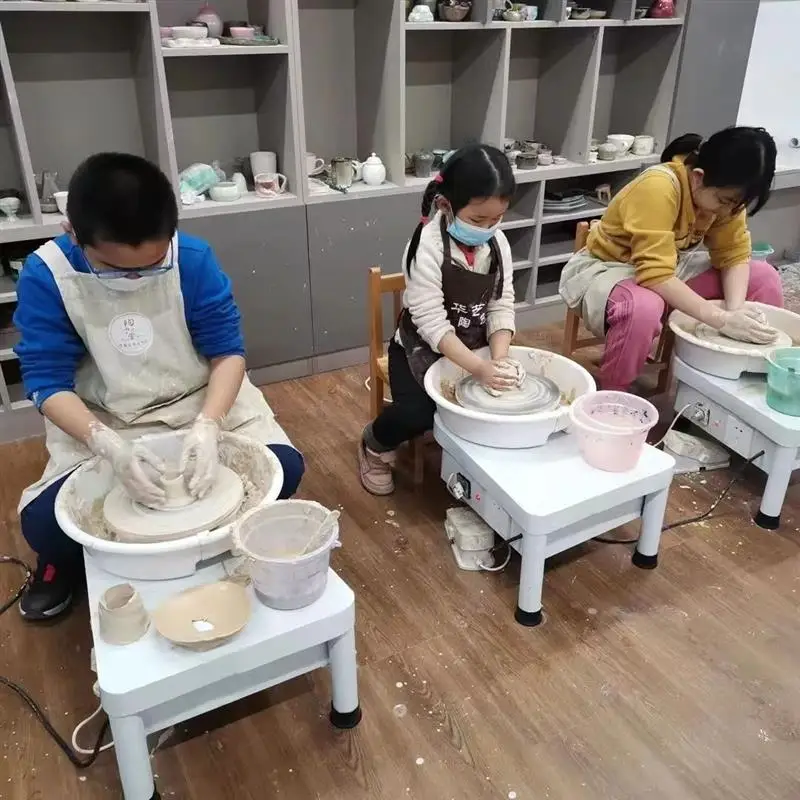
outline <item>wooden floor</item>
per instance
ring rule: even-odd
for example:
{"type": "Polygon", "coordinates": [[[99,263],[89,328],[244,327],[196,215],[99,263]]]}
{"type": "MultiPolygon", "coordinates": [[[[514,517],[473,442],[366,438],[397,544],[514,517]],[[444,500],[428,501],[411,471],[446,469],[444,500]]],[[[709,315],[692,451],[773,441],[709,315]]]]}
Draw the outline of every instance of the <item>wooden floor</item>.
{"type": "MultiPolygon", "coordinates": [[[[524,800],[798,800],[800,793],[800,495],[792,486],[781,532],[771,534],[754,527],[749,518],[762,484],[756,475],[735,488],[714,519],[665,534],[660,567],[652,573],[631,567],[629,547],[591,544],[552,560],[545,582],[546,624],[530,631],[513,622],[519,563],[497,576],[457,571],[442,532],[443,511],[451,503],[436,472],[434,447],[424,489],[415,492],[405,480],[391,499],[375,499],[359,489],[353,451],[368,410],[363,369],[353,369],[268,387],[268,399],[309,463],[302,494],[342,510],[343,548],[334,554],[334,567],[356,592],[362,723],[354,732],[334,732],[326,720],[329,698],[326,674],[301,679],[182,726],[155,751],[153,763],[162,797],[180,800],[312,800],[433,800],[497,798],[524,800]]],[[[0,674],[22,682],[43,705],[64,736],[94,708],[86,605],[56,627],[26,627],[15,611],[0,618],[0,674]]],[[[18,699],[0,687],[0,800],[105,800],[121,796],[112,752],[104,754],[90,770],[77,774],[18,699]]],[[[18,535],[15,507],[20,488],[38,475],[44,460],[41,442],[31,441],[1,448],[0,551],[27,555],[18,535]]],[[[726,480],[726,473],[674,480],[668,514],[670,521],[703,510],[726,480]]],[[[6,593],[19,582],[13,569],[1,569],[0,590],[6,593]]],[[[549,333],[528,340],[550,342],[549,333]]]]}

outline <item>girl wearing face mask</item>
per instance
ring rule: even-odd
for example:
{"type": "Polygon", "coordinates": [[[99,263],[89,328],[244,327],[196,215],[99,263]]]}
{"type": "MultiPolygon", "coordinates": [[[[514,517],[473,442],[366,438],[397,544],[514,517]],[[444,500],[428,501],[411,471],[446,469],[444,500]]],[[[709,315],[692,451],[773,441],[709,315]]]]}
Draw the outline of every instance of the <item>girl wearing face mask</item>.
{"type": "Polygon", "coordinates": [[[394,491],[392,471],[397,446],[432,429],[435,405],[423,388],[424,373],[443,355],[495,391],[507,390],[513,383],[503,366],[515,328],[512,256],[507,240],[498,227],[516,187],[509,161],[501,151],[486,145],[472,145],[458,150],[447,161],[438,177],[427,186],[422,203],[422,218],[406,250],[403,261],[406,280],[403,309],[388,351],[392,403],[364,430],[358,451],[361,483],[372,494],[385,495],[394,491]],[[474,351],[489,344],[492,360],[481,359],[474,351]]]}
{"type": "Polygon", "coordinates": [[[776,147],[773,138],[762,128],[734,127],[717,132],[704,142],[700,135],[686,134],[667,146],[657,166],[649,168],[619,192],[590,233],[586,249],[574,255],[563,269],[559,292],[569,307],[578,311],[589,331],[606,340],[599,379],[602,389],[627,390],[641,372],[668,309],[678,309],[730,337],[746,342],[771,343],[778,333],[766,325],[762,314],[744,307],[746,299],[781,307],[783,302],[780,276],[769,263],[751,260],[751,243],[746,214],[756,214],[768,200],[775,169],[776,147]],[[722,307],[708,300],[724,300],[722,307]]]}

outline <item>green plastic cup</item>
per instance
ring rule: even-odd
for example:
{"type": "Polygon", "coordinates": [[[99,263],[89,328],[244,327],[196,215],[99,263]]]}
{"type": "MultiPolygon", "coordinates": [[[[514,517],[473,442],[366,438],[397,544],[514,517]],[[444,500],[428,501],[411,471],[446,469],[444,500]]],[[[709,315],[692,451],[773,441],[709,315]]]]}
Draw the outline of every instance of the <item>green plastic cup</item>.
{"type": "Polygon", "coordinates": [[[800,346],[789,348],[779,348],[770,352],[766,357],[768,364],[766,401],[769,407],[781,413],[793,416],[800,416],[800,346]]]}

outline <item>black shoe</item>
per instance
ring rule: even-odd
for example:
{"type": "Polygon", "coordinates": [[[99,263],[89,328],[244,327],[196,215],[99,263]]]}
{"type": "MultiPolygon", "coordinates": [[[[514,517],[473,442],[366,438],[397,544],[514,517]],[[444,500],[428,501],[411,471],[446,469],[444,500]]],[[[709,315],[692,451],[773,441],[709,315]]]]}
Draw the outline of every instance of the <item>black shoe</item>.
{"type": "Polygon", "coordinates": [[[74,582],[71,575],[67,571],[59,570],[53,565],[39,562],[32,583],[19,602],[19,611],[23,618],[30,621],[39,621],[50,620],[66,612],[72,606],[74,582]]]}

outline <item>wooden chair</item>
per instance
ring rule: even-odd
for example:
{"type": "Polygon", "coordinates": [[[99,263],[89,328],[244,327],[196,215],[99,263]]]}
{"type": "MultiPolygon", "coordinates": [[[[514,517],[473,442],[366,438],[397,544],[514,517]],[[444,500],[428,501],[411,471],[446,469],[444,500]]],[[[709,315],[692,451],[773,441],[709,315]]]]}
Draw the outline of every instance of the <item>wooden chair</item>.
{"type": "MultiPolygon", "coordinates": [[[[405,278],[403,272],[386,275],[382,275],[380,267],[371,267],[369,273],[368,297],[369,332],[370,413],[373,419],[379,415],[385,404],[385,395],[389,388],[388,365],[388,357],[385,352],[383,335],[383,295],[391,293],[393,297],[394,318],[398,319],[402,309],[402,297],[405,287],[405,278]]],[[[414,484],[422,483],[424,475],[424,442],[421,436],[409,443],[412,450],[414,469],[414,484]]]]}
{"type": "MultiPolygon", "coordinates": [[[[648,368],[657,374],[656,394],[661,394],[668,390],[671,379],[671,366],[674,337],[665,321],[654,352],[648,359],[648,368]]],[[[578,313],[569,308],[566,313],[564,338],[562,348],[562,355],[571,358],[573,353],[577,350],[602,344],[604,340],[596,337],[579,338],[580,332],[581,319],[578,313]]],[[[577,252],[585,247],[590,229],[590,223],[583,221],[578,223],[573,251],[577,252]]],[[[596,219],[592,224],[596,224],[596,219]]]]}

